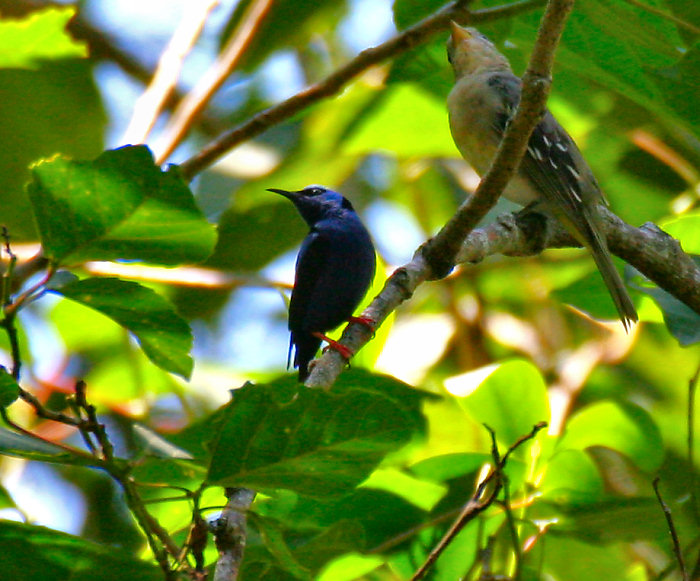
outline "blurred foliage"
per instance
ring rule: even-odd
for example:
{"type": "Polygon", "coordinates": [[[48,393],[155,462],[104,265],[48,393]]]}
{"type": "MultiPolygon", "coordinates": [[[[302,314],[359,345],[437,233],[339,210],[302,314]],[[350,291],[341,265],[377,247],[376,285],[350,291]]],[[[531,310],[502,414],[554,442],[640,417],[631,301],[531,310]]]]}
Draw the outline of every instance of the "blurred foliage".
{"type": "MultiPolygon", "coordinates": [[[[214,521],[225,501],[221,487],[249,486],[259,492],[250,510],[242,579],[319,579],[323,581],[409,579],[459,514],[492,460],[491,428],[501,455],[542,420],[551,424],[509,456],[500,499],[463,528],[430,571],[433,580],[500,578],[573,580],[681,578],[651,481],[658,476],[690,570],[698,571],[698,464],[687,444],[697,416],[691,401],[698,364],[699,316],[628,267],[625,273],[643,321],[628,335],[613,323],[614,309],[590,257],[575,248],[524,258],[495,257],[459,269],[446,280],[424,285],[381,328],[328,393],[300,389],[291,373],[282,375],[286,355],[285,296],[291,280],[294,252],[306,228],[289,204],[264,190],[269,187],[298,189],[312,183],[328,184],[349,197],[369,226],[387,272],[409,260],[418,245],[436,232],[478,180],[460,159],[449,135],[445,103],[453,78],[444,54],[445,32],[363,73],[339,94],[314,105],[232,152],[188,185],[175,167],[158,168],[149,148],[157,150],[160,125],[147,147],[118,142],[142,85],[123,90],[115,81],[154,61],[152,41],[107,31],[109,18],[132,9],[125,1],[95,20],[107,0],[84,0],[77,9],[42,6],[44,2],[1,1],[0,38],[0,129],[0,223],[8,229],[1,247],[0,401],[8,426],[0,430],[0,578],[19,579],[163,578],[116,485],[73,428],[36,415],[17,395],[21,386],[53,413],[76,413],[75,383],[81,378],[115,449],[111,475],[129,473],[146,508],[181,547],[196,515],[214,521]],[[51,471],[36,500],[21,493],[34,466],[51,471]],[[44,517],[59,503],[85,519],[63,524],[44,517]]],[[[557,53],[551,109],[577,141],[617,214],[634,225],[652,221],[679,240],[685,251],[700,255],[697,223],[700,186],[700,9],[696,3],[676,0],[578,0],[557,53]]],[[[403,30],[443,6],[439,0],[394,0],[392,24],[377,2],[359,26],[355,17],[372,3],[275,0],[234,75],[172,162],[206,145],[213,130],[224,130],[338,68],[354,56],[348,49],[376,29],[403,30]]],[[[521,73],[527,62],[542,11],[534,8],[481,26],[521,73]]],[[[199,49],[226,46],[257,1],[222,2],[217,26],[207,27],[199,49]]],[[[214,59],[199,53],[179,89],[186,93],[214,59]]],[[[218,554],[211,539],[202,555],[211,570],[218,554]]],[[[380,291],[387,274],[380,268],[367,301],[380,291]]],[[[471,10],[503,5],[501,0],[470,3],[471,10]]],[[[515,208],[503,200],[486,220],[515,208]]]]}

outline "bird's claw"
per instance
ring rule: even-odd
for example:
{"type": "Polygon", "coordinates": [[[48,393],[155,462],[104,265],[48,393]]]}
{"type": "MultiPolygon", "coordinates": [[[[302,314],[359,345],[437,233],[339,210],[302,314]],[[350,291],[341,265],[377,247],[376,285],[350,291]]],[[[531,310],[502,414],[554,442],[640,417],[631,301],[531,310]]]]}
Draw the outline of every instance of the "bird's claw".
{"type": "Polygon", "coordinates": [[[323,350],[323,354],[330,349],[337,351],[344,359],[349,360],[354,356],[354,351],[338,342],[334,340],[329,338],[322,333],[314,332],[313,335],[319,338],[328,343],[328,344],[323,350]]]}
{"type": "Polygon", "coordinates": [[[352,316],[348,318],[348,323],[356,323],[365,326],[371,333],[373,339],[376,331],[376,322],[371,317],[361,316],[352,316]]]}

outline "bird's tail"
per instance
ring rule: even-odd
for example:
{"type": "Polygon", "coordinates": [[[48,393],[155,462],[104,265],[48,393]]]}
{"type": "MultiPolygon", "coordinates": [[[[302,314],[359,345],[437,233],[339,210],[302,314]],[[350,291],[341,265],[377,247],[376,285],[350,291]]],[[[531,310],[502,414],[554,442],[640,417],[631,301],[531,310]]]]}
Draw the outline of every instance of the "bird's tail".
{"type": "Polygon", "coordinates": [[[315,356],[322,342],[319,338],[307,333],[292,333],[291,342],[295,346],[294,363],[294,367],[299,369],[299,382],[304,382],[309,374],[308,366],[310,362],[315,356]]]}
{"type": "Polygon", "coordinates": [[[593,234],[590,238],[589,243],[589,248],[599,271],[614,303],[621,321],[626,331],[629,331],[632,324],[638,321],[638,316],[634,305],[627,291],[626,287],[615,266],[606,243],[598,233],[597,230],[593,230],[593,234]]]}

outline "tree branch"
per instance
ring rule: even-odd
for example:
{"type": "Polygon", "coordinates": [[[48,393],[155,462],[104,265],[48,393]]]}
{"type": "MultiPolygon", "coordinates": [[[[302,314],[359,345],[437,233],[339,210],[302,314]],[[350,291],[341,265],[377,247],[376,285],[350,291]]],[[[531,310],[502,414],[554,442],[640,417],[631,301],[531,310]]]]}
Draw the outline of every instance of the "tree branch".
{"type": "Polygon", "coordinates": [[[544,0],[521,0],[503,6],[471,12],[463,5],[466,3],[458,0],[447,5],[435,13],[382,44],[362,51],[356,57],[321,81],[305,89],[284,101],[255,115],[240,125],[223,134],[205,146],[196,154],[182,163],[179,167],[185,180],[189,180],[237,145],[262,133],[271,127],[290,118],[304,109],[323,99],[339,93],[346,84],[371,67],[426,42],[434,35],[446,29],[450,21],[454,19],[474,24],[507,17],[533,8],[542,4],[544,0]]]}
{"type": "Polygon", "coordinates": [[[217,562],[213,581],[235,581],[238,577],[246,541],[246,513],[253,501],[256,493],[252,490],[244,488],[231,488],[226,490],[228,501],[219,519],[215,525],[215,535],[216,545],[219,552],[219,558],[217,562]]]}
{"type": "Polygon", "coordinates": [[[237,65],[272,6],[272,0],[256,0],[248,6],[245,16],[227,42],[225,48],[214,64],[210,67],[197,85],[178,105],[165,133],[164,142],[160,152],[156,156],[156,163],[161,164],[166,160],[186,136],[189,130],[198,118],[215,93],[230,75],[237,65]]]}
{"type": "MultiPolygon", "coordinates": [[[[526,149],[529,137],[544,110],[549,90],[551,69],[554,57],[554,52],[568,15],[573,7],[573,0],[550,0],[542,20],[529,65],[524,76],[521,100],[518,108],[506,131],[490,169],[481,181],[474,195],[464,202],[453,217],[436,236],[417,250],[411,262],[395,271],[387,281],[383,289],[364,312],[362,317],[367,317],[374,321],[376,326],[380,325],[399,304],[411,297],[418,285],[437,276],[445,276],[455,263],[458,253],[472,229],[495,203],[517,168],[526,149]]],[[[310,387],[320,387],[329,388],[342,370],[346,360],[335,350],[329,350],[313,368],[305,384],[310,387]]],[[[355,352],[371,338],[372,332],[363,325],[351,324],[344,332],[341,342],[355,352]]]]}
{"type": "Polygon", "coordinates": [[[204,2],[185,5],[180,22],[166,48],[160,56],[158,65],[148,87],[136,102],[131,119],[122,139],[123,143],[144,143],[148,135],[151,131],[169,98],[174,94],[184,61],[191,51],[201,33],[210,14],[218,4],[220,0],[208,0],[204,2]]]}

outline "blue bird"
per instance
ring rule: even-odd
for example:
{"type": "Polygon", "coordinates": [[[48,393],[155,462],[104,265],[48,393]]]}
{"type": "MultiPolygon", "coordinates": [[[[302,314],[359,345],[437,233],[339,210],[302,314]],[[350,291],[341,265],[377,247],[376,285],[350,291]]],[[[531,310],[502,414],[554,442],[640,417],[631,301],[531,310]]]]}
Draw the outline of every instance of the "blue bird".
{"type": "Polygon", "coordinates": [[[294,348],[294,367],[299,369],[299,381],[303,383],[309,374],[308,364],[315,356],[323,340],[348,359],[353,353],[323,335],[348,320],[356,320],[372,326],[370,321],[351,317],[371,284],[376,266],[375,250],[369,234],[348,200],[340,194],[321,186],[311,185],[297,192],[271,188],[267,190],[280,194],[291,200],[311,229],[302,244],[297,258],[295,280],[290,302],[288,327],[291,332],[288,363],[294,348]]]}

